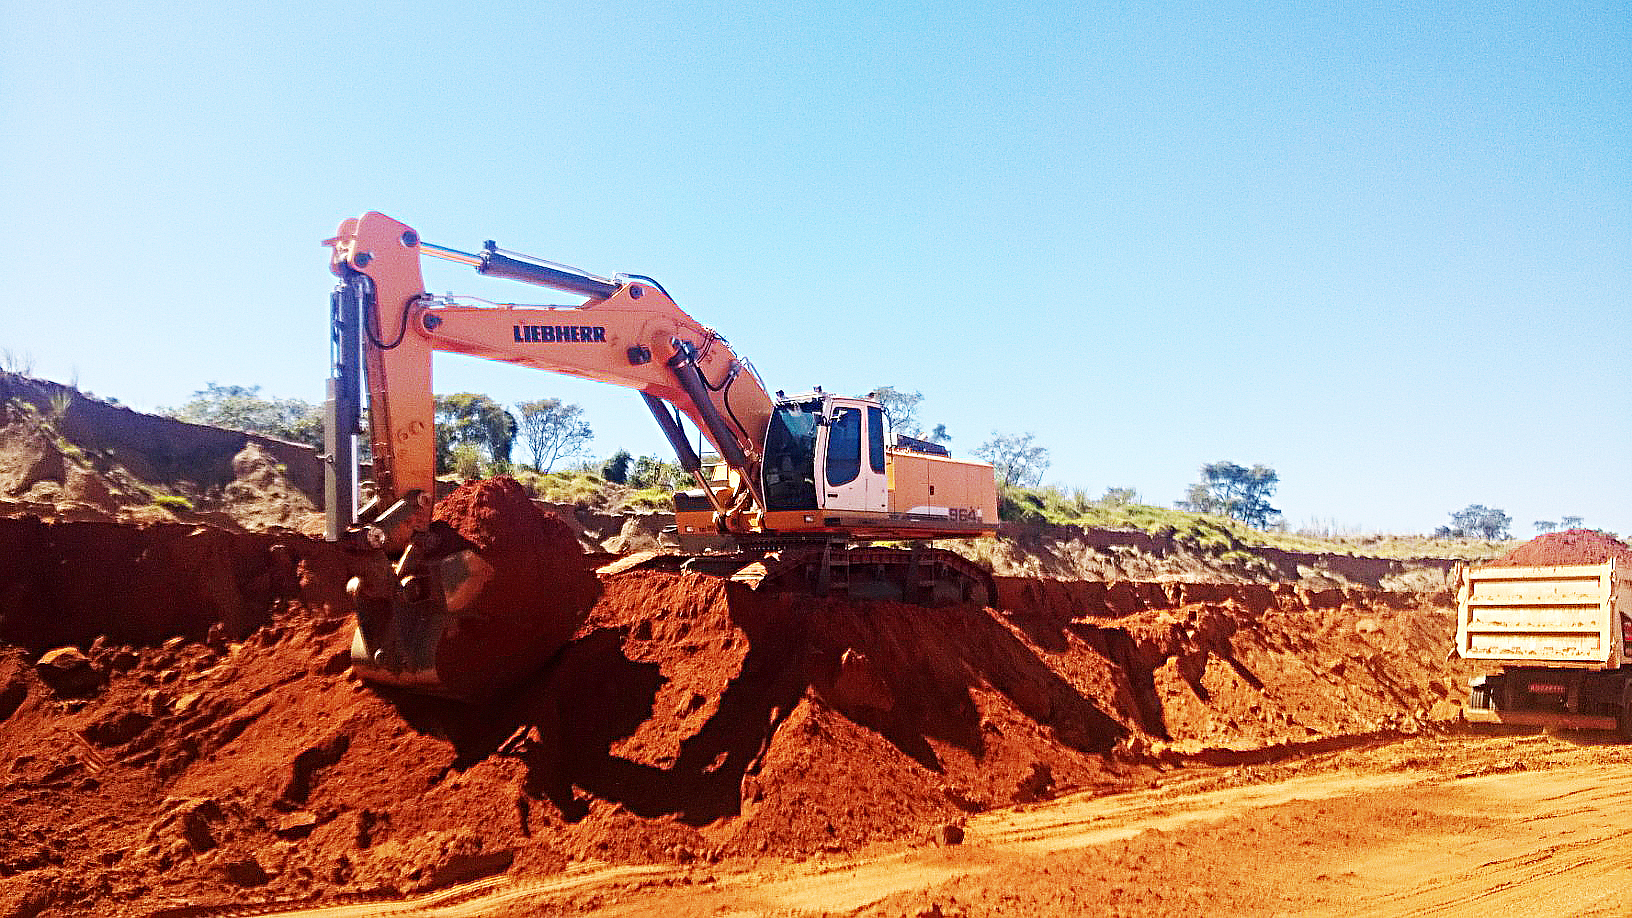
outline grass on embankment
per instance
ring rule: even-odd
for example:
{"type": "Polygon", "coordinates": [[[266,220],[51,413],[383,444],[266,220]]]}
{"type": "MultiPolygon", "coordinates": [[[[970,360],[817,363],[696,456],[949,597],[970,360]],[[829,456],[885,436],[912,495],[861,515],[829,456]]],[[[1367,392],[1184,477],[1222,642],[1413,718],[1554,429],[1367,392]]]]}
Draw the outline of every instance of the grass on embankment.
{"type": "Polygon", "coordinates": [[[1393,559],[1447,558],[1480,560],[1496,557],[1512,547],[1513,542],[1472,539],[1439,539],[1415,535],[1376,535],[1319,537],[1269,529],[1258,529],[1221,516],[1159,507],[1140,503],[1088,498],[1082,491],[1071,495],[1056,487],[1000,488],[1000,516],[1004,521],[1083,526],[1090,528],[1142,531],[1152,535],[1170,537],[1204,554],[1217,555],[1263,547],[1300,552],[1342,554],[1393,559]]]}
{"type": "MultiPolygon", "coordinates": [[[[1004,522],[1069,525],[1100,529],[1140,531],[1158,537],[1169,537],[1200,554],[1220,557],[1236,551],[1248,556],[1254,548],[1267,547],[1296,552],[1339,554],[1402,560],[1431,558],[1477,560],[1493,558],[1508,550],[1514,542],[1471,539],[1438,539],[1416,535],[1361,535],[1325,537],[1271,529],[1258,529],[1225,517],[1111,499],[1089,499],[1084,492],[1067,493],[1062,488],[1048,486],[1035,488],[1000,488],[999,515],[1004,522]]],[[[607,481],[603,476],[581,469],[540,474],[519,466],[511,472],[533,496],[552,503],[577,505],[602,513],[673,512],[671,492],[657,487],[635,489],[607,481]]]]}

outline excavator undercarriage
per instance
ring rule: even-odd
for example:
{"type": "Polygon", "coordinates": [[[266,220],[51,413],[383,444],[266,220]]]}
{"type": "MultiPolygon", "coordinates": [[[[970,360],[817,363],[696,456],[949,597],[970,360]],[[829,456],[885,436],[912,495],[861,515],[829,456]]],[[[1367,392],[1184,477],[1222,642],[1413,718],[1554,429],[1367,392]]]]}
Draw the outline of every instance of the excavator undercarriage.
{"type": "Polygon", "coordinates": [[[988,569],[954,552],[926,545],[899,547],[851,544],[842,540],[806,541],[732,553],[676,554],[648,551],[622,557],[598,567],[598,574],[610,575],[636,569],[691,571],[724,577],[754,589],[860,600],[891,601],[930,606],[969,603],[987,605],[997,601],[995,584],[988,569]]]}

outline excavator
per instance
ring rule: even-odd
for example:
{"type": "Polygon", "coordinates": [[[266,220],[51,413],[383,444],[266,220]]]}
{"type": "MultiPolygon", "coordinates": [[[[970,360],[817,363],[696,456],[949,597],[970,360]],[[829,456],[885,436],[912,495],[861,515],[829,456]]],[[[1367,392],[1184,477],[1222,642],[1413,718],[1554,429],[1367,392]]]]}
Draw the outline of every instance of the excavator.
{"type": "Polygon", "coordinates": [[[439,667],[438,645],[458,629],[494,570],[471,549],[449,544],[430,524],[436,485],[432,354],[459,353],[621,386],[638,391],[695,487],[674,494],[676,536],[682,547],[725,541],[737,551],[714,557],[747,583],[767,588],[931,604],[995,600],[990,572],[931,540],[990,536],[998,527],[995,474],[988,463],[952,458],[944,446],[893,432],[877,398],[768,391],[752,366],[721,335],[681,310],[660,283],[646,276],[621,274],[608,278],[487,244],[474,254],[426,242],[413,227],[374,211],[342,222],[327,244],[338,283],[331,299],[331,367],[326,404],[326,537],[354,555],[358,572],[347,586],[358,619],[351,652],[355,669],[367,679],[430,694],[457,694],[439,667]],[[426,256],[465,265],[480,273],[586,298],[573,305],[516,305],[426,292],[420,265],[426,256]],[[374,493],[359,506],[358,439],[364,432],[364,387],[374,493]],[[686,418],[718,456],[706,463],[681,423],[686,418]]]}

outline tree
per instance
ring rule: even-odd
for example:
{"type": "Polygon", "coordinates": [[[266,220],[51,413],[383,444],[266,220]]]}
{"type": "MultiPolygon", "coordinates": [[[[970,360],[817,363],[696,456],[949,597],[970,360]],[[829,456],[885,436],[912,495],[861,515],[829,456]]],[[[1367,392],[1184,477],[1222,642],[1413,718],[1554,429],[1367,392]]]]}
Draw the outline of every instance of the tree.
{"type": "Polygon", "coordinates": [[[1139,494],[1136,488],[1107,487],[1103,495],[1099,500],[1100,504],[1107,507],[1123,507],[1139,503],[1139,494]]]}
{"type": "Polygon", "coordinates": [[[997,434],[994,430],[993,437],[974,450],[974,455],[991,463],[994,467],[999,484],[1009,487],[1035,486],[1040,483],[1043,475],[1050,464],[1049,451],[1044,447],[1034,445],[1034,434],[1012,435],[997,434]]]}
{"type": "Polygon", "coordinates": [[[516,418],[488,396],[470,393],[435,396],[437,471],[442,472],[452,471],[454,448],[459,445],[471,445],[493,463],[508,463],[517,430],[516,418]]]}
{"type": "Polygon", "coordinates": [[[916,417],[918,409],[924,397],[921,392],[908,392],[889,386],[884,386],[876,388],[873,394],[889,417],[893,428],[897,433],[916,438],[922,433],[916,417]]]}
{"type": "Polygon", "coordinates": [[[1583,524],[1583,517],[1572,515],[1561,516],[1560,525],[1566,530],[1570,529],[1581,528],[1583,524]]]}
{"type": "Polygon", "coordinates": [[[603,464],[601,472],[603,478],[612,483],[619,484],[626,484],[629,476],[629,471],[633,458],[627,450],[621,449],[603,464]]]}
{"type": "Polygon", "coordinates": [[[1225,516],[1262,529],[1282,514],[1268,503],[1278,485],[1278,473],[1266,465],[1256,464],[1249,469],[1233,462],[1221,460],[1203,465],[1200,469],[1201,480],[1190,485],[1185,498],[1176,504],[1180,509],[1225,516]]]}
{"type": "Polygon", "coordinates": [[[1553,532],[1557,530],[1559,526],[1557,522],[1549,520],[1539,520],[1533,522],[1533,527],[1538,534],[1544,534],[1553,532]]]}
{"type": "Polygon", "coordinates": [[[583,454],[593,437],[592,429],[582,418],[582,407],[574,404],[564,404],[558,399],[546,398],[517,404],[521,414],[521,425],[527,436],[533,456],[535,469],[546,474],[560,458],[583,454]]]}
{"type": "Polygon", "coordinates": [[[926,433],[917,416],[918,410],[924,398],[923,393],[916,391],[909,392],[888,386],[875,388],[873,394],[890,419],[891,426],[897,434],[915,438],[925,439],[932,443],[946,443],[952,439],[944,424],[936,424],[930,432],[926,433]]]}
{"type": "Polygon", "coordinates": [[[1508,539],[1511,519],[1504,511],[1478,504],[1471,504],[1462,510],[1451,513],[1451,524],[1437,528],[1432,535],[1438,538],[1480,538],[1494,540],[1508,539]]]}
{"type": "Polygon", "coordinates": [[[322,411],[315,404],[296,398],[268,398],[259,396],[260,386],[220,385],[210,381],[205,389],[194,392],[191,399],[179,408],[160,408],[159,413],[184,421],[266,435],[317,446],[323,444],[322,411]]]}
{"type": "Polygon", "coordinates": [[[688,478],[677,461],[667,461],[651,456],[642,456],[635,460],[629,474],[628,483],[630,487],[638,489],[651,488],[661,488],[667,490],[677,490],[681,482],[688,478]]]}

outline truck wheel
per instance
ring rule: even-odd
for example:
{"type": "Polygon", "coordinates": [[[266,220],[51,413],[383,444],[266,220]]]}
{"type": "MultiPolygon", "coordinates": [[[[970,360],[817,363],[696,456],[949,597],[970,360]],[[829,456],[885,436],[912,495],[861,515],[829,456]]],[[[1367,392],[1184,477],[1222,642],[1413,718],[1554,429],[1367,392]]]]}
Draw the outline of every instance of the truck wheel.
{"type": "Polygon", "coordinates": [[[1632,743],[1632,697],[1624,697],[1618,711],[1616,735],[1623,743],[1632,743]]]}

